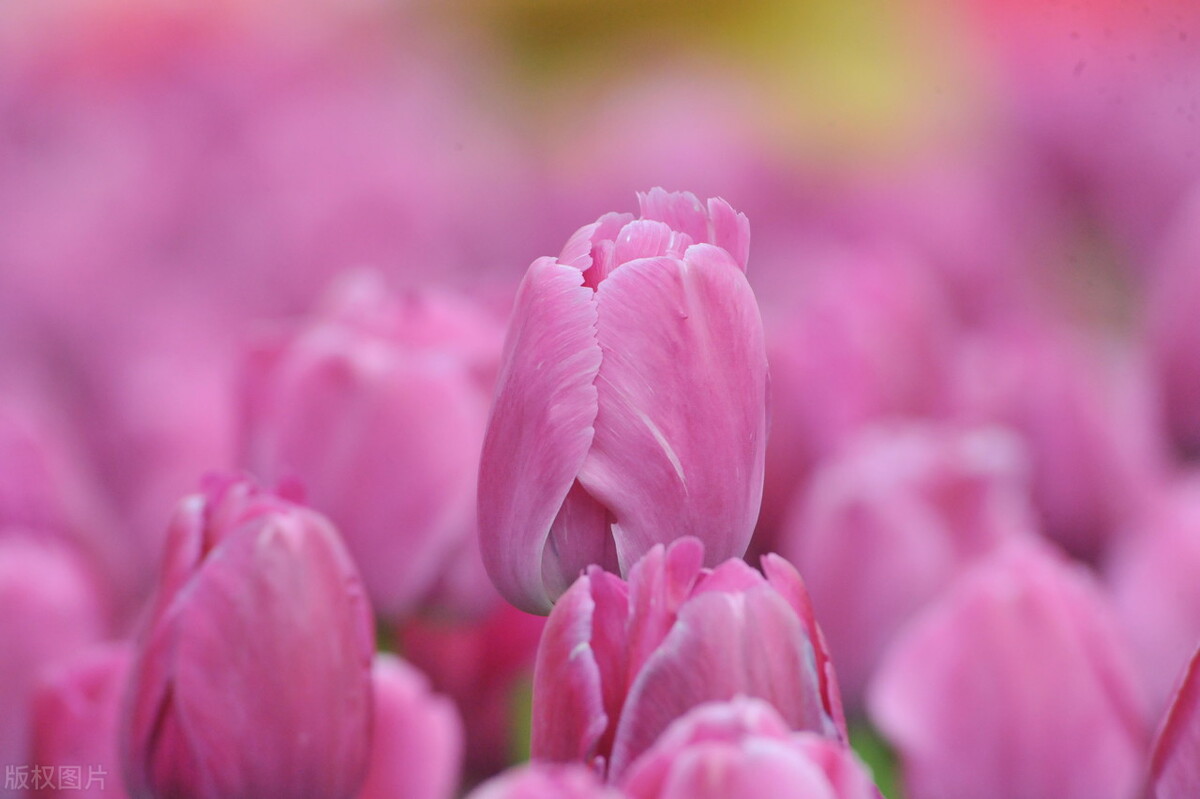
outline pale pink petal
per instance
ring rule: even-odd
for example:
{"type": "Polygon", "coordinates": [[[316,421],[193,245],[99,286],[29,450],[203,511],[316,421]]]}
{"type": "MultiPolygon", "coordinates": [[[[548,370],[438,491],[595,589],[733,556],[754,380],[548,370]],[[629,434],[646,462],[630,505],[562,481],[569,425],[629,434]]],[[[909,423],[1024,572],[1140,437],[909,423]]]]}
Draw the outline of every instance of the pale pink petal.
{"type": "Polygon", "coordinates": [[[577,764],[547,764],[535,762],[510,771],[485,783],[468,795],[468,799],[624,799],[623,793],[604,785],[593,771],[577,764]]]}
{"type": "MultiPolygon", "coordinates": [[[[596,377],[602,354],[595,337],[596,311],[591,290],[583,286],[580,271],[545,258],[534,262],[524,278],[515,303],[492,412],[482,450],[478,498],[480,537],[485,566],[500,592],[515,605],[531,612],[547,613],[555,597],[544,581],[543,559],[549,532],[591,445],[597,409],[596,377]]],[[[564,574],[558,584],[567,586],[575,575],[564,574]]],[[[577,560],[559,551],[559,558],[572,565],[577,560]]]]}
{"type": "Polygon", "coordinates": [[[579,473],[580,483],[613,513],[618,561],[624,571],[655,544],[692,534],[704,540],[708,564],[715,564],[744,553],[753,529],[761,497],[765,437],[767,369],[760,315],[748,282],[727,253],[709,245],[693,245],[683,261],[660,257],[622,265],[597,289],[597,337],[604,354],[596,384],[600,396],[593,446],[579,473]]]}

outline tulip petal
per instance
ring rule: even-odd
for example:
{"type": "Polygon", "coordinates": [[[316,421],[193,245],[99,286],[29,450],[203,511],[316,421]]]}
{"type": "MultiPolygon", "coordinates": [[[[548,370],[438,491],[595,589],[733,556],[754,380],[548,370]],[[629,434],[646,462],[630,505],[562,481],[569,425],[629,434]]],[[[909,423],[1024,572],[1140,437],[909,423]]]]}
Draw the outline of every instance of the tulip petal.
{"type": "Polygon", "coordinates": [[[1186,799],[1200,795],[1200,650],[1197,650],[1185,670],[1178,690],[1166,715],[1154,746],[1151,762],[1148,799],[1186,799]]]}
{"type": "MultiPolygon", "coordinates": [[[[493,408],[482,450],[478,502],[481,547],[487,571],[502,594],[522,610],[546,614],[555,598],[544,583],[543,556],[552,525],[592,444],[598,394],[594,385],[602,354],[596,340],[596,311],[592,291],[584,286],[580,270],[543,257],[530,266],[516,298],[493,408]]],[[[579,560],[560,550],[556,557],[571,565],[579,560]]],[[[573,575],[566,575],[561,584],[567,585],[573,575]]]]}
{"type": "Polygon", "coordinates": [[[623,650],[621,643],[628,606],[624,584],[616,577],[593,568],[578,580],[561,597],[543,632],[534,673],[531,755],[535,760],[591,762],[608,750],[606,738],[611,738],[610,724],[617,716],[625,689],[623,650]]]}
{"type": "Polygon", "coordinates": [[[742,594],[704,592],[680,608],[677,622],[657,652],[645,664],[629,690],[613,744],[610,779],[617,779],[631,761],[651,746],[672,721],[703,702],[729,700],[738,695],[762,698],[774,706],[793,729],[811,730],[835,737],[837,731],[822,702],[813,651],[802,625],[787,601],[765,584],[742,594]]]}
{"type": "Polygon", "coordinates": [[[760,504],[766,425],[765,415],[767,368],[761,320],[749,283],[727,253],[709,245],[693,245],[682,261],[663,257],[630,262],[619,267],[597,288],[597,337],[604,354],[596,384],[599,394],[594,443],[578,476],[585,489],[613,513],[617,555],[623,572],[655,544],[694,534],[706,543],[706,564],[716,564],[745,552],[760,504]]]}

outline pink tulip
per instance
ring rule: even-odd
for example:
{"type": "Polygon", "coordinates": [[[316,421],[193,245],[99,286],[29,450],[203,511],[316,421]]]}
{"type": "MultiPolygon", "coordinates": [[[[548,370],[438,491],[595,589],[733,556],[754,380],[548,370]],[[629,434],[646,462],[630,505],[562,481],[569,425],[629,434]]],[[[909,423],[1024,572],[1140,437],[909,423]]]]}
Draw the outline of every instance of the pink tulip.
{"type": "Polygon", "coordinates": [[[1200,650],[1197,650],[1184,670],[1171,704],[1158,732],[1151,756],[1149,781],[1144,799],[1192,799],[1200,794],[1200,650]]]}
{"type": "Polygon", "coordinates": [[[701,204],[693,195],[655,190],[639,196],[641,218],[611,213],[575,233],[557,258],[543,257],[532,264],[518,292],[481,461],[479,489],[480,529],[485,566],[503,595],[523,610],[545,613],[584,568],[594,563],[623,574],[653,546],[689,534],[704,540],[710,565],[745,552],[761,500],[765,441],[767,368],[760,315],[744,273],[749,247],[748,221],[720,199],[701,204]]]}
{"type": "Polygon", "coordinates": [[[782,799],[881,799],[867,768],[845,744],[808,732],[793,732],[775,709],[763,701],[741,697],[729,702],[702,704],[671,724],[654,745],[632,764],[620,784],[631,799],[759,799],[767,796],[782,799]]]}
{"type": "Polygon", "coordinates": [[[514,710],[532,678],[535,657],[546,619],[520,611],[506,602],[499,602],[490,614],[482,620],[417,618],[404,625],[398,632],[399,647],[406,659],[428,675],[435,689],[453,698],[465,722],[467,768],[475,775],[490,775],[502,770],[529,741],[517,739],[518,725],[514,723],[514,710]]]}
{"type": "Polygon", "coordinates": [[[1197,310],[1200,306],[1200,205],[1200,182],[1175,216],[1159,258],[1158,270],[1152,279],[1146,315],[1150,348],[1166,424],[1174,441],[1183,449],[1194,454],[1200,452],[1200,327],[1196,323],[1197,310]]]}
{"type": "Polygon", "coordinates": [[[324,308],[308,323],[269,342],[253,353],[246,371],[246,460],[251,470],[267,481],[298,480],[313,507],[328,515],[345,537],[379,613],[391,619],[407,615],[447,593],[446,603],[479,611],[496,601],[476,554],[462,550],[476,547],[475,488],[490,385],[500,347],[500,330],[486,313],[464,300],[428,292],[391,296],[378,276],[367,273],[348,276],[332,293],[324,308]],[[455,570],[472,572],[458,592],[441,590],[455,570]]]}
{"type": "Polygon", "coordinates": [[[787,530],[780,552],[802,572],[837,662],[839,679],[848,707],[859,710],[866,684],[898,628],[948,586],[954,577],[1007,541],[1033,534],[1032,512],[1027,504],[1023,452],[1017,438],[999,428],[962,428],[914,424],[871,427],[850,441],[843,451],[818,469],[787,530]]]}
{"type": "Polygon", "coordinates": [[[803,288],[787,317],[768,327],[772,370],[772,424],[760,535],[766,534],[768,548],[778,541],[788,508],[815,466],[864,426],[888,418],[931,415],[940,410],[949,376],[955,327],[948,296],[929,269],[893,247],[838,248],[812,257],[817,263],[806,273],[791,278],[803,288]]]}
{"type": "Polygon", "coordinates": [[[68,662],[41,684],[34,699],[32,719],[33,744],[31,762],[56,769],[57,777],[47,780],[44,788],[31,794],[42,799],[54,797],[89,797],[93,799],[125,796],[118,752],[118,735],[121,703],[127,683],[132,654],[132,647],[123,643],[97,647],[68,662]],[[67,781],[62,767],[78,769],[79,779],[77,785],[67,781]]]}
{"type": "Polygon", "coordinates": [[[1143,364],[1128,349],[1046,319],[1020,313],[964,342],[958,363],[953,402],[960,417],[973,422],[1005,424],[1020,434],[1029,455],[1032,497],[1040,528],[1072,554],[1090,560],[1098,559],[1128,518],[1138,513],[1164,476],[1165,458],[1143,364]]]}
{"type": "Polygon", "coordinates": [[[393,655],[378,654],[373,668],[374,712],[370,764],[358,799],[450,799],[456,794],[463,756],[463,728],[457,712],[449,701],[431,693],[427,678],[416,669],[393,655]]]}
{"type": "Polygon", "coordinates": [[[1095,583],[1081,566],[1072,565],[1040,543],[1015,544],[977,566],[898,635],[869,689],[868,704],[873,721],[899,752],[906,795],[911,799],[970,797],[974,799],[1127,799],[1137,784],[1146,742],[1140,699],[1124,642],[1095,583]]]}
{"type": "Polygon", "coordinates": [[[534,674],[532,755],[536,760],[591,762],[615,779],[677,718],[698,704],[746,695],[771,701],[792,729],[815,731],[835,739],[845,733],[835,678],[799,574],[782,558],[768,554],[763,560],[764,576],[736,558],[710,570],[703,567],[703,544],[687,536],[665,548],[658,544],[632,569],[628,583],[593,566],[565,593],[547,621],[534,674]]]}
{"type": "Polygon", "coordinates": [[[100,639],[106,631],[107,622],[94,576],[85,562],[68,546],[38,535],[3,529],[0,533],[0,648],[0,753],[0,764],[19,766],[28,764],[30,704],[36,684],[57,663],[69,659],[100,639]]]}
{"type": "Polygon", "coordinates": [[[602,784],[593,771],[576,764],[552,764],[532,763],[513,770],[485,783],[468,795],[468,799],[626,799],[620,792],[602,784]]]}
{"type": "Polygon", "coordinates": [[[371,613],[359,577],[334,528],[323,517],[241,480],[211,484],[208,493],[184,499],[171,526],[158,592],[133,665],[123,750],[125,781],[134,799],[146,797],[354,797],[361,784],[368,759],[372,700],[370,672],[374,643],[371,613]]]}
{"type": "Polygon", "coordinates": [[[1150,702],[1151,718],[1160,715],[1169,699],[1179,672],[1200,639],[1200,474],[1192,476],[1169,489],[1138,519],[1131,523],[1129,534],[1120,539],[1109,557],[1106,571],[1114,604],[1127,633],[1138,672],[1150,702]]]}

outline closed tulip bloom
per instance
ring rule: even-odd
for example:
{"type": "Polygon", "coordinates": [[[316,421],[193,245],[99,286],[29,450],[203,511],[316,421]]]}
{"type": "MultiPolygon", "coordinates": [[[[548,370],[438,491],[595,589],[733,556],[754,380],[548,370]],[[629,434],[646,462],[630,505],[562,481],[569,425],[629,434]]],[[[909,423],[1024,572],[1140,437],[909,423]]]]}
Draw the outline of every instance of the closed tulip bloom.
{"type": "Polygon", "coordinates": [[[246,423],[245,459],[250,469],[264,481],[299,481],[309,503],[336,523],[359,567],[376,611],[391,620],[441,601],[467,611],[481,611],[495,601],[476,554],[461,551],[476,547],[475,490],[488,395],[500,346],[500,327],[467,300],[434,293],[390,294],[376,274],[352,274],[334,288],[324,308],[310,321],[263,344],[248,361],[245,397],[246,423]],[[455,597],[442,590],[452,570],[472,568],[475,574],[455,597]]]}
{"type": "Polygon", "coordinates": [[[463,727],[457,712],[450,701],[431,693],[427,678],[416,669],[393,655],[378,654],[373,667],[374,713],[370,763],[359,799],[450,799],[456,795],[463,757],[463,727]]]}
{"type": "Polygon", "coordinates": [[[29,763],[29,715],[35,687],[57,664],[76,655],[98,641],[106,632],[107,622],[94,576],[82,558],[62,543],[31,533],[0,529],[0,648],[0,754],[0,763],[18,765],[29,763]]]}
{"type": "Polygon", "coordinates": [[[243,481],[228,480],[182,502],[169,532],[160,584],[132,669],[123,744],[124,778],[132,798],[210,799],[248,797],[331,799],[355,797],[364,777],[370,740],[373,638],[372,619],[361,581],[334,528],[321,516],[243,481]]]}
{"type": "Polygon", "coordinates": [[[1200,650],[1197,650],[1184,670],[1175,694],[1161,725],[1151,755],[1149,781],[1145,794],[1145,799],[1192,799],[1200,794],[1200,650]]]}
{"type": "Polygon", "coordinates": [[[1149,700],[1152,718],[1157,718],[1165,708],[1181,669],[1200,640],[1200,475],[1194,475],[1167,489],[1146,513],[1130,525],[1129,533],[1119,540],[1107,563],[1107,575],[1113,601],[1131,643],[1134,660],[1149,700]]]}
{"type": "Polygon", "coordinates": [[[512,770],[485,783],[468,795],[468,799],[626,799],[622,793],[603,784],[592,770],[577,764],[554,764],[532,763],[512,770]]]}
{"type": "Polygon", "coordinates": [[[1025,465],[1020,441],[999,427],[974,428],[911,423],[880,426],[864,430],[817,470],[786,531],[779,551],[802,572],[837,662],[839,680],[848,708],[859,709],[865,686],[892,637],[903,623],[948,587],[955,577],[1008,540],[1033,534],[1034,525],[1026,497],[1025,465]]]}
{"type": "Polygon", "coordinates": [[[61,775],[33,794],[41,799],[53,797],[124,797],[118,749],[120,711],[132,658],[132,645],[120,643],[98,646],[65,663],[42,682],[34,698],[32,718],[32,763],[61,766],[78,766],[82,769],[79,784],[72,786],[61,775]]]}
{"type": "Polygon", "coordinates": [[[631,799],[760,799],[767,796],[779,799],[881,799],[868,770],[846,745],[809,732],[793,732],[774,708],[760,700],[741,697],[728,702],[701,705],[673,723],[655,744],[632,765],[620,785],[631,799]]]}
{"type": "Polygon", "coordinates": [[[592,763],[615,779],[674,721],[696,705],[743,695],[759,697],[773,704],[791,729],[814,731],[831,738],[845,737],[840,701],[831,665],[799,575],[785,560],[771,554],[763,558],[764,575],[735,558],[713,569],[703,568],[703,546],[694,538],[682,538],[666,548],[656,545],[631,571],[629,582],[594,567],[581,576],[551,612],[538,654],[534,675],[532,757],[539,760],[592,763]]]}
{"type": "Polygon", "coordinates": [[[523,610],[545,613],[585,567],[594,564],[624,575],[653,545],[691,534],[704,540],[709,566],[743,553],[750,539],[761,499],[765,440],[767,368],[760,315],[745,275],[749,241],[748,221],[719,198],[702,205],[693,195],[655,190],[639,196],[642,218],[613,213],[577,231],[557,258],[540,258],[529,267],[516,298],[482,456],[479,481],[480,532],[485,565],[502,594],[523,610]]]}
{"type": "Polygon", "coordinates": [[[1071,565],[1043,544],[1023,543],[1010,546],[962,577],[951,591],[914,620],[893,644],[868,692],[868,705],[873,721],[899,752],[906,797],[913,799],[1129,799],[1141,775],[1146,739],[1140,699],[1125,645],[1098,588],[1083,567],[1071,565]]]}

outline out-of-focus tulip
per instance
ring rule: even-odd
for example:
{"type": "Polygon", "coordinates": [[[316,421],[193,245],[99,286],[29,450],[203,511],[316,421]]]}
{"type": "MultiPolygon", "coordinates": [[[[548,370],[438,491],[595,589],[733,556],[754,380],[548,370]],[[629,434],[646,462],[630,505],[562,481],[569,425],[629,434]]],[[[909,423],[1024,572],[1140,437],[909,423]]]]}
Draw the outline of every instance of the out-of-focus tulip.
{"type": "Polygon", "coordinates": [[[775,709],[763,701],[742,697],[726,703],[702,704],[671,724],[654,745],[631,765],[620,785],[631,799],[757,799],[768,796],[783,799],[880,799],[866,767],[845,744],[808,732],[793,732],[775,709]]]}
{"type": "Polygon", "coordinates": [[[132,797],[304,797],[353,797],[361,786],[368,760],[371,716],[371,666],[374,642],[371,614],[359,576],[336,531],[322,516],[240,480],[214,481],[207,494],[183,500],[170,529],[159,588],[132,669],[123,751],[125,781],[132,797]]]}
{"type": "Polygon", "coordinates": [[[1132,529],[1116,543],[1107,560],[1106,571],[1113,601],[1132,647],[1132,653],[1150,704],[1151,717],[1156,718],[1165,707],[1180,670],[1200,640],[1200,475],[1194,475],[1165,491],[1146,513],[1130,525],[1132,529]]]}
{"type": "Polygon", "coordinates": [[[468,795],[468,799],[625,799],[624,795],[615,789],[603,785],[592,770],[577,764],[555,764],[531,763],[488,781],[468,795]]]}
{"type": "Polygon", "coordinates": [[[567,591],[549,617],[538,655],[534,678],[532,752],[534,760],[593,762],[615,780],[673,721],[698,704],[744,695],[759,697],[773,704],[792,729],[814,731],[832,738],[844,737],[844,722],[834,674],[800,577],[786,561],[772,554],[763,558],[764,576],[740,560],[732,559],[711,570],[703,568],[703,545],[691,537],[653,548],[631,571],[628,583],[593,566],[567,591]]]}
{"type": "Polygon", "coordinates": [[[1164,476],[1165,458],[1143,364],[1116,343],[1101,342],[1047,320],[1021,316],[989,328],[964,343],[958,363],[953,402],[957,415],[972,422],[1005,424],[1021,435],[1029,456],[1032,497],[1040,529],[1073,554],[1092,561],[1102,556],[1115,531],[1148,500],[1164,476]]]}
{"type": "Polygon", "coordinates": [[[63,544],[32,533],[5,530],[0,532],[0,642],[0,709],[0,763],[16,767],[28,764],[30,704],[36,684],[55,663],[73,656],[101,638],[106,633],[107,619],[93,574],[78,554],[63,544]]]}
{"type": "Polygon", "coordinates": [[[1143,761],[1146,733],[1136,683],[1125,646],[1100,591],[1083,567],[1070,565],[1042,543],[1014,544],[963,576],[950,591],[918,617],[897,637],[870,687],[867,700],[873,721],[899,752],[906,795],[912,799],[941,799],[969,796],[975,799],[1125,799],[1135,789],[1143,761]]]}
{"type": "Polygon", "coordinates": [[[1158,270],[1152,279],[1146,315],[1148,321],[1150,352],[1158,383],[1165,423],[1175,442],[1189,453],[1200,453],[1200,326],[1196,322],[1200,298],[1200,184],[1196,185],[1189,199],[1178,212],[1159,258],[1158,270]]]}
{"type": "Polygon", "coordinates": [[[436,689],[454,699],[465,722],[467,767],[475,775],[490,775],[504,768],[529,741],[515,738],[521,731],[514,722],[519,700],[526,698],[533,671],[535,657],[546,619],[520,611],[505,602],[498,602],[494,610],[483,620],[415,619],[398,631],[399,647],[406,659],[424,671],[436,689]]]}
{"type": "Polygon", "coordinates": [[[808,274],[794,278],[805,286],[788,318],[768,324],[772,371],[772,424],[767,456],[768,467],[759,535],[766,535],[768,549],[777,539],[788,509],[816,462],[834,452],[849,436],[871,422],[886,418],[930,415],[938,411],[949,375],[954,325],[947,298],[928,269],[892,248],[860,247],[855,251],[836,250],[823,256],[808,274]]]}
{"type": "Polygon", "coordinates": [[[894,634],[910,617],[946,588],[957,575],[1002,544],[1034,530],[1026,497],[1021,443],[1005,430],[912,424],[870,428],[848,443],[844,451],[818,469],[791,522],[779,551],[802,573],[836,661],[839,681],[849,709],[859,710],[865,685],[894,634]]]}
{"type": "Polygon", "coordinates": [[[129,583],[142,575],[130,565],[140,557],[133,540],[121,539],[112,509],[89,471],[85,451],[76,446],[65,419],[48,394],[16,392],[0,397],[0,528],[31,531],[64,541],[88,559],[118,611],[133,603],[129,583]]]}
{"type": "Polygon", "coordinates": [[[253,351],[245,374],[246,460],[251,470],[267,481],[297,480],[304,488],[307,501],[335,522],[356,560],[377,611],[388,619],[406,615],[434,599],[452,571],[475,567],[476,578],[459,587],[465,596],[444,601],[478,611],[495,601],[477,555],[463,549],[476,547],[475,490],[490,385],[501,345],[501,329],[481,310],[452,296],[427,293],[391,296],[376,274],[350,274],[333,292],[323,310],[310,323],[253,351]]]}
{"type": "Polygon", "coordinates": [[[1151,755],[1149,780],[1144,799],[1192,799],[1200,794],[1200,650],[1197,650],[1185,668],[1174,696],[1158,732],[1151,755]]]}
{"type": "Polygon", "coordinates": [[[31,794],[41,799],[56,797],[89,797],[93,799],[125,796],[118,752],[120,708],[127,684],[132,652],[131,645],[121,643],[98,647],[66,663],[40,685],[34,697],[32,717],[32,763],[53,768],[58,776],[31,794]],[[79,781],[71,783],[63,769],[78,769],[79,781]]]}
{"type": "Polygon", "coordinates": [[[463,732],[461,720],[450,701],[431,694],[427,678],[416,669],[391,654],[378,654],[373,667],[374,705],[370,765],[358,799],[451,799],[457,790],[463,755],[463,732]]]}
{"type": "Polygon", "coordinates": [[[485,565],[501,593],[523,610],[545,613],[585,566],[593,564],[624,573],[654,545],[692,534],[704,540],[710,565],[745,552],[761,500],[766,429],[767,366],[760,314],[744,272],[749,248],[749,222],[724,202],[656,189],[639,197],[642,218],[610,213],[572,235],[558,258],[544,257],[531,264],[517,296],[481,462],[479,489],[480,530],[485,565]]]}

